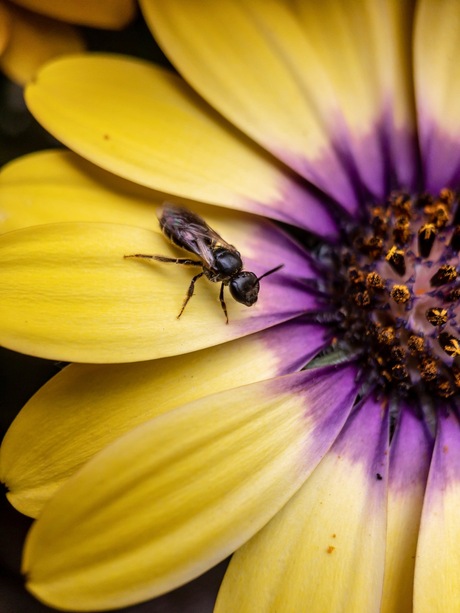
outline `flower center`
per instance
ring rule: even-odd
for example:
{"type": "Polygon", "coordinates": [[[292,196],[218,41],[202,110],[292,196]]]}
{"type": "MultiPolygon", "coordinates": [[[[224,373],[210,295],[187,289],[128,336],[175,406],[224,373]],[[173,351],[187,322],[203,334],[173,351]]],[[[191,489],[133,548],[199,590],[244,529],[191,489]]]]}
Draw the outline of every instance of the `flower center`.
{"type": "Polygon", "coordinates": [[[326,283],[340,321],[336,324],[335,341],[339,348],[358,353],[372,382],[389,391],[446,398],[460,392],[460,323],[457,305],[460,299],[459,261],[460,235],[458,196],[448,189],[444,189],[437,195],[411,195],[400,192],[392,193],[385,203],[370,206],[367,223],[346,228],[345,236],[338,256],[330,254],[329,260],[339,274],[326,283]]]}

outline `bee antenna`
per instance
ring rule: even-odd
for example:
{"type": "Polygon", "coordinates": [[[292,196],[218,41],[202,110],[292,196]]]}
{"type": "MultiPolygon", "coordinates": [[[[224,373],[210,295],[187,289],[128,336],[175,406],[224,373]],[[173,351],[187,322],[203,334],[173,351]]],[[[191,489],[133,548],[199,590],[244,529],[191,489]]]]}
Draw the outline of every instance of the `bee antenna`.
{"type": "Polygon", "coordinates": [[[285,264],[281,264],[276,267],[266,272],[256,279],[259,281],[263,278],[276,272],[285,266],[283,265],[285,264]]]}

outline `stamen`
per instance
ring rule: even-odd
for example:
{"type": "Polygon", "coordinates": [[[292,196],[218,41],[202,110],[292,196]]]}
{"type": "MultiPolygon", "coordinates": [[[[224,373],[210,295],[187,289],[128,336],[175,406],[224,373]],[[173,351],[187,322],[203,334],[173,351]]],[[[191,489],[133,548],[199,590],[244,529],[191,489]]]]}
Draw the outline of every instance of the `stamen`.
{"type": "Polygon", "coordinates": [[[439,335],[439,343],[444,351],[451,357],[456,357],[460,356],[460,341],[456,338],[444,332],[439,335]]]}
{"type": "Polygon", "coordinates": [[[379,343],[390,346],[394,344],[396,337],[395,329],[389,326],[379,330],[377,338],[379,343]]]}
{"type": "Polygon", "coordinates": [[[392,367],[392,376],[395,380],[400,381],[401,381],[408,378],[408,372],[404,364],[397,364],[392,367]]]}
{"type": "Polygon", "coordinates": [[[460,249],[460,227],[456,226],[454,229],[451,239],[450,244],[451,249],[457,253],[460,249]]]}
{"type": "Polygon", "coordinates": [[[369,293],[368,293],[366,289],[365,291],[355,293],[354,296],[354,301],[356,305],[363,308],[369,306],[371,301],[369,293]]]}
{"type": "Polygon", "coordinates": [[[427,223],[420,228],[418,232],[418,240],[419,252],[422,257],[428,258],[434,243],[437,233],[436,227],[431,223],[427,223]]]}
{"type": "Polygon", "coordinates": [[[367,275],[366,280],[366,285],[370,288],[377,290],[382,290],[386,287],[385,286],[383,279],[378,273],[375,272],[371,272],[367,275]]]}
{"type": "Polygon", "coordinates": [[[426,311],[426,318],[431,325],[435,326],[439,326],[444,325],[447,321],[448,313],[446,309],[438,308],[431,308],[426,311]]]}
{"type": "Polygon", "coordinates": [[[348,277],[351,283],[356,284],[360,284],[364,283],[365,276],[364,273],[357,268],[355,267],[350,267],[348,273],[348,277]]]}
{"type": "Polygon", "coordinates": [[[437,229],[443,229],[446,225],[448,223],[449,217],[448,211],[446,206],[440,203],[436,207],[433,213],[433,221],[437,229]]]}
{"type": "Polygon", "coordinates": [[[450,265],[442,265],[435,274],[431,277],[430,282],[431,287],[439,287],[445,284],[451,283],[456,280],[457,276],[457,272],[454,266],[450,265]]]}
{"type": "Polygon", "coordinates": [[[394,245],[388,252],[385,258],[389,263],[393,269],[398,275],[403,276],[406,271],[406,267],[404,255],[404,251],[398,249],[394,245]]]}
{"type": "Polygon", "coordinates": [[[374,260],[380,258],[383,248],[383,242],[381,238],[376,236],[374,236],[368,239],[364,239],[362,244],[361,251],[366,254],[374,260]]]}
{"type": "Polygon", "coordinates": [[[460,299],[460,288],[459,288],[452,290],[445,296],[445,300],[449,302],[454,302],[460,299]]]}
{"type": "Polygon", "coordinates": [[[447,379],[443,378],[440,378],[437,383],[437,391],[438,395],[444,398],[447,398],[451,396],[454,392],[450,383],[447,379]]]}
{"type": "Polygon", "coordinates": [[[386,215],[384,209],[381,207],[375,207],[371,213],[371,224],[373,228],[376,235],[383,236],[386,234],[388,227],[388,223],[386,215]]]}
{"type": "Polygon", "coordinates": [[[423,380],[429,382],[427,381],[432,381],[436,379],[438,372],[436,361],[434,358],[428,357],[423,359],[420,365],[420,374],[423,380]]]}
{"type": "Polygon", "coordinates": [[[392,299],[398,304],[405,304],[410,298],[410,293],[406,285],[394,285],[390,293],[392,299]]]}
{"type": "Polygon", "coordinates": [[[406,216],[410,217],[411,215],[412,208],[410,195],[406,193],[401,193],[397,192],[392,194],[391,194],[389,202],[393,212],[396,217],[401,216],[406,216]]]}
{"type": "Polygon", "coordinates": [[[446,204],[449,210],[451,210],[454,203],[455,199],[456,196],[454,191],[449,188],[442,188],[439,194],[439,199],[446,204]]]}
{"type": "Polygon", "coordinates": [[[405,216],[401,216],[400,218],[396,220],[395,226],[393,229],[393,237],[395,242],[402,246],[406,245],[409,241],[411,237],[409,218],[405,216]]]}
{"type": "Polygon", "coordinates": [[[397,362],[402,362],[404,361],[406,356],[404,348],[399,345],[392,347],[392,348],[390,353],[393,360],[397,362]]]}
{"type": "Polygon", "coordinates": [[[408,340],[407,342],[411,355],[416,355],[422,353],[424,349],[424,340],[421,336],[411,335],[408,340]]]}
{"type": "Polygon", "coordinates": [[[448,398],[453,394],[460,394],[460,332],[457,339],[456,333],[460,328],[460,314],[455,311],[460,302],[460,264],[456,255],[460,250],[460,208],[457,194],[446,188],[437,195],[424,194],[415,196],[400,192],[392,193],[386,202],[375,204],[370,208],[368,228],[364,232],[362,224],[352,229],[344,239],[340,259],[342,268],[339,281],[330,281],[335,297],[335,309],[342,317],[336,319],[335,345],[355,354],[361,352],[364,367],[369,369],[370,382],[377,382],[386,390],[397,390],[399,394],[424,396],[423,403],[431,405],[428,397],[448,398]]]}

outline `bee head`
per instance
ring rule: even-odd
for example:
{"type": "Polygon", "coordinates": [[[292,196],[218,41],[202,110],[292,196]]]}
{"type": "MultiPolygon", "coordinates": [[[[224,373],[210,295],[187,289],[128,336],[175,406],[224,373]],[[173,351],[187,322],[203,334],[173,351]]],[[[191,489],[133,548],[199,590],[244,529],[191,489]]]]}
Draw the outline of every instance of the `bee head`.
{"type": "Polygon", "coordinates": [[[229,284],[230,292],[233,298],[246,306],[251,306],[257,302],[260,287],[259,280],[283,268],[284,264],[281,264],[276,267],[266,272],[259,277],[257,277],[254,273],[246,271],[239,272],[232,277],[229,284]]]}
{"type": "Polygon", "coordinates": [[[229,284],[230,293],[236,301],[245,305],[246,306],[252,306],[257,301],[260,288],[259,280],[253,272],[243,271],[235,275],[231,280],[229,284]]]}
{"type": "Polygon", "coordinates": [[[217,248],[214,253],[214,264],[217,271],[222,275],[228,277],[232,276],[240,271],[243,265],[240,255],[237,251],[231,251],[225,248],[217,248]]]}

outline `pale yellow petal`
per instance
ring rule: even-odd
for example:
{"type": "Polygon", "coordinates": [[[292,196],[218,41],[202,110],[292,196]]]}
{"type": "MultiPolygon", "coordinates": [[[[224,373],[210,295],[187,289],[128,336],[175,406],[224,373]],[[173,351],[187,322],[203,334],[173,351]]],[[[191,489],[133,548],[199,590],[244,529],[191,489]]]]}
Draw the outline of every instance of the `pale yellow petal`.
{"type": "Polygon", "coordinates": [[[381,609],[381,613],[407,612],[412,611],[413,604],[414,574],[417,544],[426,482],[432,451],[432,439],[423,423],[408,407],[402,406],[402,413],[391,446],[388,503],[388,515],[385,572],[381,609]]]}
{"type": "Polygon", "coordinates": [[[23,563],[29,589],[41,599],[60,608],[90,610],[118,607],[152,597],[190,580],[228,555],[256,532],[280,509],[299,487],[336,437],[352,405],[355,394],[353,387],[354,369],[344,367],[316,372],[311,370],[223,392],[200,400],[147,422],[120,439],[87,464],[56,493],[34,525],[27,540],[23,563]]]}
{"type": "Polygon", "coordinates": [[[139,60],[99,55],[87,55],[57,61],[47,66],[27,89],[26,97],[29,108],[44,127],[72,149],[103,168],[142,185],[184,198],[250,211],[311,228],[318,224],[320,234],[322,219],[331,219],[325,206],[320,205],[309,191],[265,153],[233,129],[205,104],[178,76],[139,60]]]}
{"type": "Polygon", "coordinates": [[[9,488],[8,499],[22,513],[36,517],[45,503],[71,474],[96,453],[137,425],[190,401],[213,393],[294,371],[296,367],[305,363],[309,356],[305,343],[316,352],[322,347],[324,333],[309,324],[300,322],[283,324],[239,340],[191,354],[141,363],[112,365],[92,365],[74,364],[67,367],[46,384],[23,408],[4,437],[0,453],[0,478],[9,488]]]}
{"type": "Polygon", "coordinates": [[[453,410],[439,415],[436,438],[427,485],[422,514],[416,559],[414,590],[414,612],[419,613],[443,613],[457,610],[460,599],[460,524],[459,520],[460,492],[459,468],[460,464],[460,423],[453,410]]]}
{"type": "Polygon", "coordinates": [[[0,68],[8,77],[22,85],[34,78],[39,68],[48,61],[59,56],[82,51],[84,47],[83,40],[79,32],[70,25],[57,22],[46,17],[30,13],[21,9],[10,6],[11,16],[11,28],[8,46],[0,57],[0,68]]]}
{"type": "Polygon", "coordinates": [[[387,441],[387,419],[383,419],[378,403],[371,402],[355,411],[334,445],[298,492],[267,526],[233,556],[220,591],[215,613],[270,613],[307,611],[311,613],[345,612],[366,613],[379,611],[384,567],[386,516],[387,441]]]}
{"type": "Polygon", "coordinates": [[[459,95],[456,89],[460,87],[460,66],[457,60],[460,53],[460,4],[455,0],[422,0],[417,3],[414,43],[414,76],[416,88],[420,143],[423,165],[425,188],[434,193],[446,186],[458,187],[460,176],[460,159],[458,143],[460,136],[460,113],[457,101],[459,95]]]}
{"type": "Polygon", "coordinates": [[[409,2],[392,2],[330,0],[314,2],[283,0],[200,1],[178,0],[142,0],[141,5],[150,27],[170,58],[193,87],[224,115],[251,137],[349,209],[357,206],[353,183],[349,175],[350,156],[363,182],[374,193],[382,194],[389,176],[385,176],[386,157],[383,140],[396,155],[399,163],[392,170],[405,181],[413,181],[414,142],[413,97],[410,75],[411,61],[410,32],[412,8],[409,2]]]}
{"type": "MultiPolygon", "coordinates": [[[[318,2],[294,1],[304,32],[310,41],[318,60],[330,79],[337,108],[332,114],[323,109],[323,118],[332,142],[345,153],[345,163],[352,157],[361,181],[374,194],[385,197],[396,179],[401,186],[418,188],[418,151],[412,69],[412,35],[414,2],[395,0],[329,0],[318,2]]],[[[315,80],[307,78],[310,90],[314,90],[318,105],[322,105],[324,96],[316,87],[315,80]]]]}
{"type": "Polygon", "coordinates": [[[16,4],[35,12],[45,15],[49,17],[67,22],[72,23],[100,28],[118,29],[128,24],[135,15],[135,4],[134,0],[83,0],[67,0],[64,2],[61,0],[10,0],[16,4]]]}
{"type": "Polygon", "coordinates": [[[20,158],[3,167],[0,173],[0,233],[24,227],[41,224],[70,221],[87,221],[121,223],[155,228],[157,224],[156,213],[164,198],[151,190],[132,184],[93,165],[71,152],[59,150],[34,153],[20,158]]]}
{"type": "MultiPolygon", "coordinates": [[[[65,361],[113,363],[136,361],[185,353],[231,340],[295,317],[309,308],[318,308],[314,297],[292,277],[302,260],[290,261],[290,244],[272,228],[241,214],[226,213],[214,227],[222,228],[229,241],[242,244],[242,252],[248,267],[258,274],[285,261],[285,268],[264,279],[258,302],[250,309],[228,297],[227,305],[230,322],[227,326],[218,299],[219,287],[203,278],[181,319],[177,319],[193,274],[189,267],[152,261],[148,263],[123,257],[134,254],[156,254],[178,257],[181,253],[166,241],[155,222],[153,231],[125,225],[90,223],[60,223],[31,227],[0,235],[0,339],[3,346],[22,352],[65,361]],[[262,265],[258,263],[265,227],[272,246],[262,265]]],[[[220,216],[216,213],[208,219],[215,220],[220,216]]]]}

